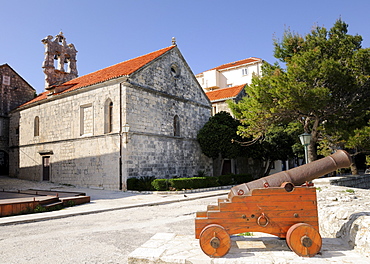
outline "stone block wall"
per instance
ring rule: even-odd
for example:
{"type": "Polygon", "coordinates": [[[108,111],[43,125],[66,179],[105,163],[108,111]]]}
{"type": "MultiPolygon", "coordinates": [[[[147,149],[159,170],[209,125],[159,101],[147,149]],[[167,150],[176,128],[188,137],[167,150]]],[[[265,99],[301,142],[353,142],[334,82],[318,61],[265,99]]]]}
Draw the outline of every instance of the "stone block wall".
{"type": "Polygon", "coordinates": [[[203,155],[196,139],[197,133],[209,119],[211,109],[209,101],[190,70],[177,50],[173,49],[159,60],[134,74],[125,85],[125,89],[123,93],[127,99],[125,109],[126,122],[130,125],[131,137],[127,146],[128,158],[127,163],[128,177],[153,176],[160,178],[179,176],[192,176],[197,175],[199,171],[205,171],[208,175],[212,175],[212,160],[203,155]],[[174,120],[177,115],[179,122],[179,135],[174,135],[174,120]],[[175,64],[178,75],[172,71],[175,64]]]}
{"type": "Polygon", "coordinates": [[[364,255],[370,258],[370,190],[366,189],[330,185],[330,179],[322,179],[314,180],[314,183],[317,189],[318,209],[320,230],[321,237],[328,237],[341,238],[352,248],[364,255]]]}
{"type": "Polygon", "coordinates": [[[34,98],[35,94],[35,90],[17,73],[9,66],[9,65],[5,64],[0,66],[0,175],[7,175],[9,166],[8,162],[9,150],[9,112],[24,103],[34,98]]]}
{"type": "Polygon", "coordinates": [[[119,168],[120,146],[119,126],[120,106],[119,84],[113,84],[66,96],[60,96],[56,101],[51,95],[47,102],[12,113],[10,131],[19,130],[19,134],[13,132],[10,137],[11,154],[11,163],[10,176],[31,180],[40,181],[43,175],[42,160],[43,156],[50,156],[50,181],[88,187],[96,187],[108,189],[119,189],[119,168]],[[113,114],[115,116],[112,133],[104,134],[105,116],[105,107],[107,99],[113,103],[113,114]],[[34,136],[34,120],[37,115],[39,119],[39,136],[34,136]],[[83,110],[88,109],[88,116],[83,110]]]}
{"type": "Polygon", "coordinates": [[[330,179],[330,184],[333,185],[339,186],[354,187],[359,188],[370,189],[370,174],[366,174],[368,175],[358,175],[342,177],[338,177],[331,180],[330,179]]]}
{"type": "Polygon", "coordinates": [[[6,115],[12,110],[24,103],[34,98],[35,96],[35,90],[20,76],[9,66],[6,64],[0,66],[0,115],[6,115]]]}

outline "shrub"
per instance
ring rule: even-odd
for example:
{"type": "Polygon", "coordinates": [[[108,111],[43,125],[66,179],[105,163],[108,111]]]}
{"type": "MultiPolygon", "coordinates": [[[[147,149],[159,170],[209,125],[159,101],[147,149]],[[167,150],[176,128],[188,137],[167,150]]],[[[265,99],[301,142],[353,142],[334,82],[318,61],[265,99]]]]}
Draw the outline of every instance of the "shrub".
{"type": "Polygon", "coordinates": [[[235,175],[229,174],[227,175],[222,175],[218,177],[218,182],[220,186],[224,186],[236,184],[235,183],[233,176],[235,175]]]}
{"type": "Polygon", "coordinates": [[[127,189],[130,190],[137,190],[138,183],[139,179],[137,178],[128,178],[127,181],[127,189]]]}
{"type": "Polygon", "coordinates": [[[253,179],[252,175],[248,174],[236,174],[238,175],[233,175],[233,178],[235,182],[235,184],[240,184],[252,181],[253,179]]]}
{"type": "Polygon", "coordinates": [[[169,189],[169,183],[167,179],[155,179],[151,184],[154,189],[158,191],[165,191],[169,189]]]}
{"type": "Polygon", "coordinates": [[[181,178],[163,179],[155,179],[155,177],[151,177],[129,178],[127,181],[127,187],[129,190],[146,191],[154,190],[159,191],[164,191],[173,189],[177,190],[192,189],[205,188],[238,184],[245,183],[254,179],[250,174],[237,174],[239,175],[230,174],[228,175],[222,175],[218,177],[211,177],[207,176],[201,177],[181,178]]]}
{"type": "Polygon", "coordinates": [[[176,190],[191,189],[203,188],[219,186],[219,184],[217,180],[217,177],[193,177],[191,178],[185,178],[171,179],[169,180],[171,187],[175,188],[176,190]]]}
{"type": "Polygon", "coordinates": [[[152,182],[156,179],[155,178],[154,176],[142,176],[144,177],[136,178],[131,178],[127,179],[127,188],[130,190],[144,191],[148,191],[153,190],[152,186],[152,182]]]}

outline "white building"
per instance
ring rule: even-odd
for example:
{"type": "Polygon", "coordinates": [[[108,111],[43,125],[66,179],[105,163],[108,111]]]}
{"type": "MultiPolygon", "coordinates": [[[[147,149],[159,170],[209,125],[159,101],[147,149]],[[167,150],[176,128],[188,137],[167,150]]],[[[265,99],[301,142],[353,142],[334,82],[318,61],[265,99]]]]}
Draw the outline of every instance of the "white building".
{"type": "Polygon", "coordinates": [[[206,91],[210,91],[224,88],[228,87],[232,87],[244,84],[250,84],[252,79],[253,75],[261,75],[261,67],[263,63],[263,59],[253,57],[225,64],[219,66],[195,75],[202,88],[206,91]]]}

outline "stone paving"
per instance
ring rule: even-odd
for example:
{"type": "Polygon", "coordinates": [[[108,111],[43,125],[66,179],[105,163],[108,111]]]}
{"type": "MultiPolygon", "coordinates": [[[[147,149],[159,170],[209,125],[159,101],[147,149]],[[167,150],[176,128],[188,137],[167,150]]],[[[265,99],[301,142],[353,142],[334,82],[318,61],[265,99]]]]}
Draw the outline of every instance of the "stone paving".
{"type": "MultiPolygon", "coordinates": [[[[192,236],[169,233],[159,233],[131,253],[129,259],[129,264],[144,263],[184,263],[191,264],[210,263],[214,264],[257,263],[370,263],[370,228],[370,190],[334,186],[328,185],[328,179],[320,179],[314,181],[317,189],[320,229],[323,239],[323,246],[321,254],[311,258],[305,258],[299,257],[287,247],[285,241],[270,236],[266,234],[254,233],[252,237],[232,237],[232,247],[228,255],[222,258],[214,259],[210,258],[203,253],[199,246],[199,241],[192,236]]],[[[92,203],[68,208],[64,210],[38,214],[16,216],[0,218],[0,225],[5,225],[41,221],[49,219],[54,219],[78,215],[117,210],[128,208],[158,204],[174,203],[191,199],[215,196],[215,204],[218,197],[226,196],[230,189],[206,191],[191,193],[175,193],[169,194],[161,193],[145,194],[88,189],[43,182],[32,182],[4,177],[0,177],[0,189],[12,190],[21,189],[39,189],[73,191],[86,192],[92,199],[92,203]]]]}
{"type": "Polygon", "coordinates": [[[128,264],[141,264],[148,263],[152,264],[156,263],[165,264],[175,263],[198,264],[227,264],[262,263],[324,263],[370,263],[370,260],[353,251],[338,238],[324,238],[321,254],[311,258],[307,258],[299,257],[289,249],[285,241],[269,235],[261,233],[253,233],[253,237],[244,237],[232,236],[232,246],[228,254],[221,258],[211,258],[204,254],[200,248],[198,240],[190,236],[183,236],[170,233],[158,233],[147,242],[130,254],[128,260],[128,264]]]}

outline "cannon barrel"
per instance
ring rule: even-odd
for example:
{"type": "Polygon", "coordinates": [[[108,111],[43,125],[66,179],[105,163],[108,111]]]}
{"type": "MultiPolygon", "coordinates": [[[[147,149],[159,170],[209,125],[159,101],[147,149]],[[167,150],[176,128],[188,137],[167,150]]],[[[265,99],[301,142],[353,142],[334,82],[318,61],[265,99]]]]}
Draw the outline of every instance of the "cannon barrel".
{"type": "Polygon", "coordinates": [[[277,187],[281,186],[285,182],[290,182],[297,186],[298,186],[341,168],[345,168],[350,166],[352,162],[350,156],[347,152],[342,150],[338,150],[337,152],[332,155],[315,161],[292,169],[286,171],[282,171],[278,173],[236,186],[232,188],[229,194],[229,198],[238,195],[249,195],[252,190],[257,188],[272,187],[277,187]]]}

